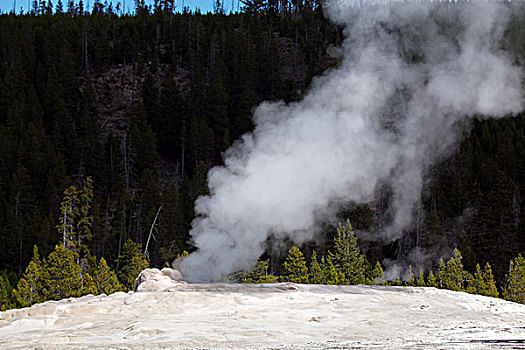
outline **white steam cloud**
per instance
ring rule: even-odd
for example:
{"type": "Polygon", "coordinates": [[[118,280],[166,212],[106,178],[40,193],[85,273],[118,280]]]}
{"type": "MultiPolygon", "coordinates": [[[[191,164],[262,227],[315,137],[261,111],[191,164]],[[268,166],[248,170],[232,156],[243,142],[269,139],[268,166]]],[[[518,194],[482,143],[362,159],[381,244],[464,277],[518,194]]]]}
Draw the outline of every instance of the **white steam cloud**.
{"type": "Polygon", "coordinates": [[[394,222],[383,234],[395,239],[403,227],[410,223],[413,206],[420,196],[423,171],[434,161],[452,150],[471,118],[483,116],[499,117],[521,111],[523,107],[522,71],[499,45],[512,10],[508,3],[466,3],[459,5],[390,2],[382,5],[351,6],[345,1],[331,1],[327,9],[331,19],[346,26],[344,45],[338,50],[343,59],[339,66],[316,79],[302,101],[290,104],[264,102],[254,112],[255,130],[245,135],[225,153],[225,165],[211,169],[208,178],[211,195],[200,197],[196,202],[197,217],[190,233],[197,250],[183,261],[181,268],[186,277],[210,281],[228,273],[249,268],[264,251],[268,236],[286,237],[298,243],[314,238],[316,220],[332,214],[337,204],[350,201],[359,203],[371,201],[378,182],[389,177],[394,184],[394,222]]]}

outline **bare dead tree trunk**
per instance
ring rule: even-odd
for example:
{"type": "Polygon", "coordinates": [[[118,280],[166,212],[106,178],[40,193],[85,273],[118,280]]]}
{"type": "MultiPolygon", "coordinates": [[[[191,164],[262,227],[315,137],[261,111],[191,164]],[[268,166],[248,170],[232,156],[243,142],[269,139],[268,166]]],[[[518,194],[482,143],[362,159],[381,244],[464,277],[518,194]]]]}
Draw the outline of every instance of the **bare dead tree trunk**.
{"type": "Polygon", "coordinates": [[[23,246],[22,231],[21,227],[18,227],[19,245],[19,271],[22,271],[22,252],[23,246]]]}
{"type": "Polygon", "coordinates": [[[110,144],[110,179],[109,184],[110,182],[110,188],[108,192],[108,197],[111,190],[111,189],[113,182],[114,177],[113,170],[113,159],[112,144],[110,144]]]}
{"type": "Polygon", "coordinates": [[[65,249],[66,245],[66,237],[67,233],[66,229],[67,223],[67,211],[65,207],[63,215],[63,246],[65,249]]]}
{"type": "Polygon", "coordinates": [[[140,227],[141,215],[142,203],[143,197],[143,193],[141,193],[141,195],[139,203],[139,208],[137,220],[136,229],[136,234],[135,232],[136,237],[139,237],[140,233],[140,227]]]}
{"type": "Polygon", "coordinates": [[[23,246],[22,237],[21,220],[19,220],[20,196],[21,192],[20,189],[17,193],[16,197],[15,206],[15,218],[16,228],[18,232],[17,239],[18,237],[19,245],[19,271],[22,271],[22,252],[23,246]]]}
{"type": "Polygon", "coordinates": [[[88,49],[88,38],[89,22],[90,21],[86,20],[83,31],[83,56],[86,74],[90,74],[89,60],[88,49]]]}
{"type": "Polygon", "coordinates": [[[148,249],[149,243],[152,236],[156,241],[156,239],[153,235],[153,230],[156,229],[156,222],[163,206],[163,203],[159,208],[157,212],[153,222],[150,229],[149,234],[145,248],[144,253],[144,254],[147,258],[149,261],[149,256],[148,249]]]}
{"type": "Polygon", "coordinates": [[[109,201],[110,196],[110,192],[108,192],[107,200],[106,205],[105,217],[104,224],[104,228],[102,242],[102,252],[101,256],[104,256],[105,250],[105,246],[107,238],[109,227],[109,205],[110,199],[109,201]]]}
{"type": "Polygon", "coordinates": [[[130,173],[129,166],[129,162],[127,148],[127,133],[124,133],[122,140],[122,145],[124,160],[124,174],[126,193],[130,192],[129,191],[129,171],[130,173]]]}
{"type": "Polygon", "coordinates": [[[181,184],[184,178],[184,173],[185,167],[184,169],[185,163],[185,142],[182,143],[182,148],[181,165],[181,184]]]}
{"type": "MultiPolygon", "coordinates": [[[[124,200],[123,207],[123,211],[121,227],[119,238],[118,251],[118,255],[116,256],[120,257],[121,253],[122,244],[123,238],[124,235],[125,237],[126,222],[125,224],[126,209],[126,205],[124,200]]],[[[119,270],[119,266],[120,260],[121,259],[117,258],[117,271],[119,270]]]]}
{"type": "Polygon", "coordinates": [[[420,255],[421,250],[420,243],[421,225],[420,221],[421,207],[421,198],[418,202],[417,215],[417,221],[416,240],[416,246],[417,258],[416,256],[417,262],[417,267],[421,268],[421,257],[420,259],[421,253],[420,255]]]}

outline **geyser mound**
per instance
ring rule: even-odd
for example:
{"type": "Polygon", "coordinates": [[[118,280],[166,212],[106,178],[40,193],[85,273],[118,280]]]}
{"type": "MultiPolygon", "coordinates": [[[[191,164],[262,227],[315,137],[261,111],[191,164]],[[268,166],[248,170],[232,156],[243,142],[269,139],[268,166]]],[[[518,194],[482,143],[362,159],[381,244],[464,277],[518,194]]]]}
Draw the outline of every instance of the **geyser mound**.
{"type": "Polygon", "coordinates": [[[181,268],[185,276],[195,279],[212,280],[229,273],[249,268],[265,250],[269,235],[276,240],[285,237],[299,244],[314,237],[316,224],[321,219],[331,217],[339,204],[350,201],[361,203],[370,201],[378,184],[386,179],[394,184],[393,222],[380,233],[385,240],[398,238],[403,228],[411,222],[414,203],[418,201],[422,186],[422,174],[434,161],[452,151],[474,117],[500,117],[521,111],[524,104],[522,85],[523,72],[502,48],[501,41],[513,7],[510,3],[476,2],[454,4],[434,2],[424,3],[389,2],[377,5],[351,6],[348,2],[333,0],[325,8],[331,19],[346,26],[344,43],[338,50],[342,60],[339,66],[316,79],[300,102],[290,104],[264,102],[254,112],[255,129],[238,140],[225,154],[224,165],[210,170],[207,178],[211,195],[200,197],[194,205],[197,215],[190,233],[197,250],[182,261],[181,268]]]}
{"type": "Polygon", "coordinates": [[[136,279],[134,285],[134,292],[160,292],[172,290],[181,285],[187,283],[182,280],[182,276],[179,270],[168,268],[164,268],[160,270],[156,268],[150,268],[142,271],[136,279]]]}
{"type": "Polygon", "coordinates": [[[517,345],[524,337],[523,320],[525,316],[525,306],[499,299],[432,288],[369,286],[335,286],[280,284],[264,285],[230,284],[180,284],[175,292],[153,293],[117,293],[107,296],[87,296],[47,302],[22,309],[10,310],[0,313],[0,348],[5,349],[205,349],[335,349],[454,349],[471,350],[501,345],[506,348],[517,345]]]}

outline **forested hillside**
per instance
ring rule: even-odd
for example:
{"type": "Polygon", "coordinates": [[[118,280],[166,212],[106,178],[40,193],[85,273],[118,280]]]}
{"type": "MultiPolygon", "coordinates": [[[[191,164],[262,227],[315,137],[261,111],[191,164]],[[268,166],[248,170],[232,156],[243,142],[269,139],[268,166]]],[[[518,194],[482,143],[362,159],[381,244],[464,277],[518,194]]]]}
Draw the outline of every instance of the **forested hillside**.
{"type": "MultiPolygon", "coordinates": [[[[147,255],[150,266],[161,266],[192,248],[188,233],[194,216],[193,205],[196,198],[207,191],[206,176],[208,169],[221,163],[221,153],[252,126],[251,111],[262,100],[298,101],[314,77],[338,64],[338,59],[328,53],[342,42],[342,29],[328,22],[318,2],[275,3],[248,0],[240,13],[224,14],[218,5],[215,13],[174,12],[173,2],[161,2],[151,8],[138,1],[134,14],[117,15],[118,10],[96,1],[91,14],[74,4],[35,2],[33,11],[24,15],[2,14],[0,18],[0,268],[9,271],[14,284],[33,256],[35,244],[41,256],[48,256],[58,244],[74,241],[76,258],[101,259],[122,275],[124,252],[130,250],[129,238],[144,250],[151,232],[147,255]]],[[[524,115],[500,120],[479,120],[456,152],[428,171],[425,188],[411,227],[406,228],[401,239],[388,243],[374,238],[390,218],[391,185],[379,186],[375,202],[355,207],[351,202],[340,215],[342,220],[350,219],[370,262],[396,260],[402,262],[420,252],[433,257],[437,268],[440,256],[449,257],[455,246],[462,252],[465,268],[474,274],[477,264],[491,263],[497,281],[501,284],[512,258],[525,251],[525,122],[524,115]]],[[[525,14],[515,15],[506,34],[505,47],[519,65],[525,65],[525,14]]],[[[334,227],[328,227],[324,243],[305,246],[309,261],[313,246],[321,256],[333,247],[334,227]]],[[[280,274],[283,257],[271,256],[270,268],[280,274]]]]}
{"type": "Polygon", "coordinates": [[[169,3],[155,9],[138,7],[135,15],[118,16],[98,2],[90,15],[73,6],[64,13],[59,4],[53,14],[42,2],[32,15],[4,15],[0,18],[1,76],[1,219],[2,226],[0,265],[5,268],[23,270],[31,256],[34,243],[46,254],[58,241],[57,225],[64,190],[71,185],[82,188],[88,175],[92,177],[94,187],[92,239],[88,244],[92,253],[114,263],[122,244],[129,238],[144,244],[158,207],[164,205],[158,221],[158,231],[150,255],[153,264],[163,263],[189,247],[187,241],[194,199],[206,191],[206,170],[221,162],[221,152],[243,133],[251,129],[251,109],[263,100],[274,99],[296,100],[311,78],[333,63],[326,53],[328,46],[336,44],[341,34],[318,12],[308,11],[300,17],[289,14],[225,14],[173,13],[169,3]]]}

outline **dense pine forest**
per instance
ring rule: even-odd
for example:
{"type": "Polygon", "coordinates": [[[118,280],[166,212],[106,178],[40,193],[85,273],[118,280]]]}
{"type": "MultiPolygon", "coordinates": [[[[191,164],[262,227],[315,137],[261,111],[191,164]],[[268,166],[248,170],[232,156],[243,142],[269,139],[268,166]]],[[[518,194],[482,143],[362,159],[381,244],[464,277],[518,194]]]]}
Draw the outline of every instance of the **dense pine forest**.
{"type": "MultiPolygon", "coordinates": [[[[132,288],[136,272],[149,265],[161,267],[193,249],[189,237],[195,198],[207,192],[206,175],[209,168],[222,163],[221,155],[239,136],[252,129],[251,110],[263,100],[299,101],[315,76],[339,64],[338,58],[329,53],[343,41],[343,29],[329,22],[319,2],[285,2],[246,0],[239,13],[224,14],[218,2],[213,13],[204,14],[174,7],[173,1],[162,1],[150,7],[137,0],[134,14],[123,14],[111,4],[95,2],[90,13],[85,11],[82,4],[36,1],[28,14],[1,14],[0,24],[0,261],[3,307],[26,306],[42,300],[132,288]],[[59,289],[66,284],[77,292],[59,289]],[[29,291],[36,285],[42,292],[29,291]]],[[[390,206],[392,191],[387,185],[378,187],[375,201],[366,205],[348,204],[340,214],[340,222],[351,221],[357,237],[349,234],[358,243],[366,271],[356,283],[372,282],[382,274],[381,263],[395,261],[406,269],[403,279],[412,280],[420,271],[408,272],[409,263],[413,265],[415,252],[427,255],[434,265],[425,267],[422,284],[448,287],[428,281],[430,269],[447,269],[439,258],[460,260],[471,276],[487,274],[502,291],[509,282],[509,262],[523,269],[519,254],[525,253],[525,122],[524,115],[495,120],[477,120],[457,151],[428,171],[422,198],[414,213],[414,222],[395,242],[383,242],[373,236],[391,219],[390,206]]],[[[351,282],[338,275],[336,253],[341,230],[327,223],[325,237],[302,248],[311,267],[332,276],[330,280],[318,278],[317,283],[351,282]],[[328,257],[319,266],[317,256],[328,257]]],[[[505,37],[504,47],[520,66],[525,64],[525,11],[515,13],[505,37]]],[[[292,267],[301,257],[292,258],[284,251],[280,257],[269,251],[255,269],[265,276],[296,275],[292,267]]],[[[260,277],[249,277],[247,281],[260,281],[260,277]]],[[[290,254],[302,254],[297,247],[290,254]]]]}

